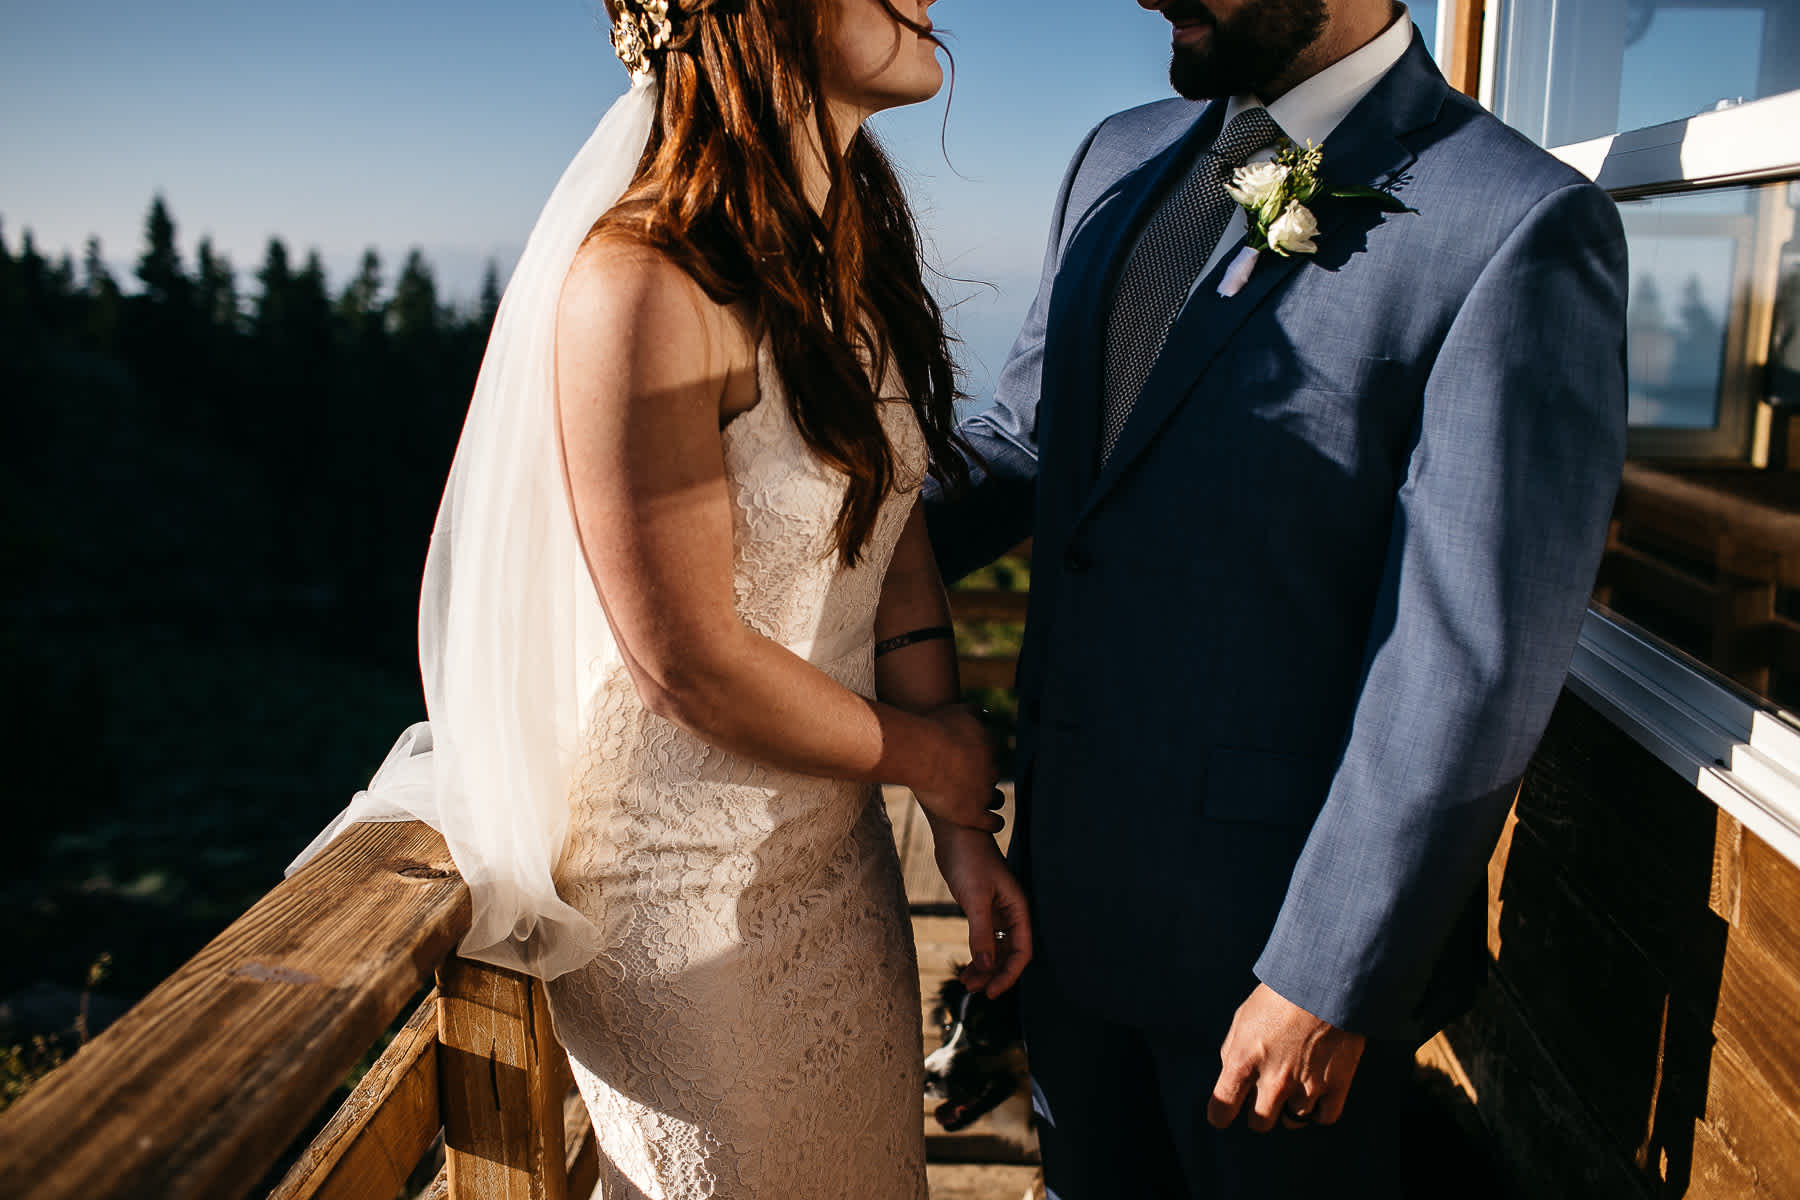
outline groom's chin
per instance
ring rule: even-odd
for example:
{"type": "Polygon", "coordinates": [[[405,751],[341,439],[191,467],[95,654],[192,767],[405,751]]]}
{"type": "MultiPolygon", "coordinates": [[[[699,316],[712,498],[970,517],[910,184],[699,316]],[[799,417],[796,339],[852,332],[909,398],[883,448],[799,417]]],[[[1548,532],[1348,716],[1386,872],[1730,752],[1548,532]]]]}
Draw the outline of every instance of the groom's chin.
{"type": "Polygon", "coordinates": [[[1225,98],[1235,93],[1229,82],[1222,78],[1212,55],[1194,53],[1177,48],[1173,51],[1169,69],[1170,83],[1177,94],[1188,100],[1197,101],[1225,98]]]}

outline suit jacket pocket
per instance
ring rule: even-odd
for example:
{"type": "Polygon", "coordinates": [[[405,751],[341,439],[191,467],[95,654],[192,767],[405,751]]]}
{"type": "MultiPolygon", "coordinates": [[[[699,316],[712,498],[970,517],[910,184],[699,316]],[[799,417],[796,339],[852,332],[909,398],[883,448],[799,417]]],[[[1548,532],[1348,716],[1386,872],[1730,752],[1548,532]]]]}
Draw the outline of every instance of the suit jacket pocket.
{"type": "Polygon", "coordinates": [[[1311,826],[1324,802],[1333,772],[1333,755],[1238,747],[1218,747],[1209,753],[1203,787],[1202,813],[1208,820],[1246,822],[1286,826],[1311,826]]]}

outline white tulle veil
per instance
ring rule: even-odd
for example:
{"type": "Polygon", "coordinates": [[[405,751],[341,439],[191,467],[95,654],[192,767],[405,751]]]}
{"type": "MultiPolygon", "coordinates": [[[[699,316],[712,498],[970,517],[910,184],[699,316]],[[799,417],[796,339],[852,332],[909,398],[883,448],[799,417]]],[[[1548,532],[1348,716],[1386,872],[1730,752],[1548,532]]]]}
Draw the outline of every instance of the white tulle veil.
{"type": "Polygon", "coordinates": [[[369,784],[287,869],[291,875],[353,822],[419,819],[439,830],[472,894],[472,924],[459,953],[549,979],[590,962],[598,943],[593,925],[557,895],[552,877],[568,831],[567,799],[583,703],[577,687],[598,658],[615,652],[581,555],[560,464],[554,404],[554,327],[562,282],[586,233],[628,188],[646,146],[657,109],[658,86],[647,72],[609,110],[550,195],[503,295],[430,542],[420,601],[420,658],[429,721],[407,729],[369,784]]]}

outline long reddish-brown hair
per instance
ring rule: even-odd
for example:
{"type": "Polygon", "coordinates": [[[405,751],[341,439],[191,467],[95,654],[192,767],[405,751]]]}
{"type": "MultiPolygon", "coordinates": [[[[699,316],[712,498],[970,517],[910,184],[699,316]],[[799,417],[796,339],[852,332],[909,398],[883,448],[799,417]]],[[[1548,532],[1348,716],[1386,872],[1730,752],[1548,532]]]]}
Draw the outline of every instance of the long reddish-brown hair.
{"type": "MultiPolygon", "coordinates": [[[[670,46],[652,57],[662,87],[658,118],[632,188],[589,235],[624,235],[651,246],[682,268],[718,303],[740,306],[769,344],[800,434],[819,457],[848,475],[848,489],[836,522],[836,545],[846,564],[857,562],[897,473],[894,453],[878,417],[878,382],[897,374],[930,448],[933,474],[952,489],[967,485],[967,447],[955,433],[956,373],[940,308],[925,285],[920,239],[901,185],[882,149],[865,129],[840,153],[825,103],[822,57],[836,0],[674,0],[669,9],[675,32],[670,46]],[[815,211],[802,189],[803,160],[822,146],[831,187],[823,212],[815,211]]],[[[879,0],[897,23],[924,33],[885,0],[879,0]]],[[[616,21],[618,0],[605,0],[616,21]]]]}

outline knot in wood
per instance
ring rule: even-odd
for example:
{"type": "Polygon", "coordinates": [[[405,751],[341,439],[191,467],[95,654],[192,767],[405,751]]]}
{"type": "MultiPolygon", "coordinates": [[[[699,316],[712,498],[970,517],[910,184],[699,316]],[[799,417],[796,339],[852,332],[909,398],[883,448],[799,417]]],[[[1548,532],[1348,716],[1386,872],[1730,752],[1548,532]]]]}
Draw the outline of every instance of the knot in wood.
{"type": "Polygon", "coordinates": [[[397,874],[406,878],[418,880],[432,880],[448,878],[454,875],[453,871],[420,863],[411,863],[397,869],[397,874]]]}

